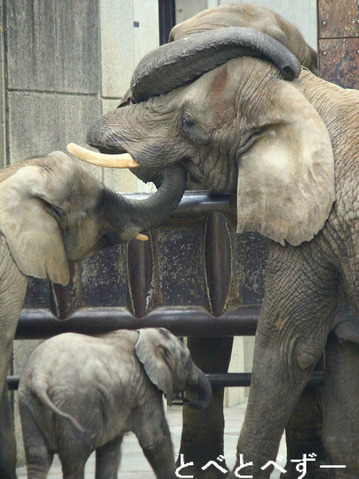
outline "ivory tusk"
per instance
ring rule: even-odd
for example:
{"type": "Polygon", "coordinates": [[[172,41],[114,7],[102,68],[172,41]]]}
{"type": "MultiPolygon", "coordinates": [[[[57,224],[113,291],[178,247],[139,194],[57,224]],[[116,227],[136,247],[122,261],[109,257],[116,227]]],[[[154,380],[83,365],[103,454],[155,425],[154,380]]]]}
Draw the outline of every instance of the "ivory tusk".
{"type": "Polygon", "coordinates": [[[137,240],[143,241],[147,241],[149,239],[148,236],[147,236],[143,234],[139,234],[134,238],[137,240]]]}
{"type": "Polygon", "coordinates": [[[132,168],[140,166],[133,158],[129,153],[117,154],[112,155],[110,154],[105,154],[89,150],[73,143],[67,144],[67,149],[71,154],[80,159],[89,163],[99,166],[103,167],[118,168],[132,168]]]}

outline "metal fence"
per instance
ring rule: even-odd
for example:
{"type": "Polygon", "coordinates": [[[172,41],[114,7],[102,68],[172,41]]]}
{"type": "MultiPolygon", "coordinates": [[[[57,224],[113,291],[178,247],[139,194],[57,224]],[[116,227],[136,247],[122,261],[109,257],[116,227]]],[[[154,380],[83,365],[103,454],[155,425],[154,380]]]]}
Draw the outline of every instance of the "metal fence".
{"type": "MultiPolygon", "coordinates": [[[[263,294],[264,272],[267,255],[268,241],[259,235],[251,233],[239,235],[235,234],[235,216],[230,207],[230,198],[226,195],[213,195],[201,192],[187,192],[173,216],[164,225],[150,233],[148,242],[133,241],[116,247],[107,248],[85,261],[73,264],[70,284],[64,287],[41,280],[31,279],[15,339],[42,339],[65,332],[76,332],[90,334],[98,334],[117,329],[135,329],[145,327],[165,327],[178,336],[242,336],[255,334],[263,294]]],[[[213,387],[234,386],[248,386],[250,382],[250,373],[233,373],[225,375],[210,374],[209,378],[213,387]]],[[[8,377],[9,389],[16,389],[19,378],[8,377]]],[[[148,195],[126,195],[140,199],[148,195]]],[[[317,382],[320,378],[317,373],[313,381],[317,382]]]]}

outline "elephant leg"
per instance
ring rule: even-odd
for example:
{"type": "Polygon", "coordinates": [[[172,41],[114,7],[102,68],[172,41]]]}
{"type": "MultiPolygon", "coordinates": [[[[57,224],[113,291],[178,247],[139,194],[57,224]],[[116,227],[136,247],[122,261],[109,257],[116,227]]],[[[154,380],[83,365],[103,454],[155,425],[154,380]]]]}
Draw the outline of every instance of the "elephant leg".
{"type": "Polygon", "coordinates": [[[281,437],[285,427],[316,364],[324,351],[328,333],[332,323],[337,303],[338,275],[334,268],[320,259],[320,252],[312,250],[311,244],[299,248],[285,247],[272,244],[266,272],[266,289],[256,334],[251,386],[246,412],[237,447],[237,463],[230,477],[238,475],[250,474],[256,479],[268,479],[273,469],[281,437]]]}
{"type": "Polygon", "coordinates": [[[47,475],[52,463],[53,455],[49,450],[45,439],[35,420],[31,411],[20,399],[19,404],[23,435],[26,459],[28,479],[46,479],[47,475]]]}
{"type": "Polygon", "coordinates": [[[55,422],[55,427],[57,436],[58,450],[58,454],[61,462],[63,474],[63,479],[84,479],[85,475],[85,465],[92,451],[89,443],[84,441],[84,438],[76,438],[74,435],[74,431],[71,425],[66,421],[65,423],[62,418],[55,422]]]}
{"type": "MultiPolygon", "coordinates": [[[[207,409],[197,410],[184,403],[183,410],[183,427],[181,440],[180,453],[186,462],[193,462],[193,466],[186,469],[187,473],[201,479],[212,479],[223,478],[223,472],[212,466],[204,470],[200,469],[210,461],[214,461],[220,456],[224,455],[224,419],[223,410],[224,388],[213,389],[212,401],[207,409]]],[[[207,338],[193,337],[188,339],[188,346],[194,363],[205,373],[226,373],[229,365],[233,342],[233,338],[226,337],[220,338],[207,338]]],[[[220,466],[226,468],[221,461],[220,466]]],[[[177,464],[181,464],[178,459],[177,464]]]]}
{"type": "Polygon", "coordinates": [[[19,317],[26,292],[28,279],[20,273],[8,250],[4,236],[0,233],[0,249],[1,253],[0,270],[1,285],[0,298],[0,396],[1,400],[0,409],[0,479],[12,479],[16,478],[16,449],[13,428],[13,423],[6,382],[9,364],[9,359],[19,317]]]}
{"type": "Polygon", "coordinates": [[[117,479],[118,475],[118,470],[120,462],[121,456],[121,444],[124,436],[120,436],[96,450],[96,472],[95,479],[117,479]]]}
{"type": "Polygon", "coordinates": [[[0,409],[0,478],[5,479],[16,479],[16,447],[13,426],[12,414],[8,394],[7,386],[6,385],[2,392],[0,409]]]}
{"type": "Polygon", "coordinates": [[[63,479],[85,479],[85,462],[78,462],[77,460],[76,464],[69,463],[67,460],[61,460],[62,465],[63,479]]]}
{"type": "Polygon", "coordinates": [[[315,454],[316,460],[312,462],[307,463],[307,476],[313,479],[329,479],[329,474],[328,470],[322,469],[320,466],[328,463],[327,458],[322,439],[322,429],[323,421],[322,406],[323,386],[313,386],[304,390],[287,424],[286,429],[287,462],[285,468],[287,472],[280,475],[281,479],[298,479],[297,463],[290,460],[300,459],[305,455],[315,454]]]}
{"type": "Polygon", "coordinates": [[[323,438],[326,450],[329,456],[330,464],[337,467],[331,469],[331,479],[353,479],[358,477],[359,465],[359,447],[358,443],[359,433],[359,410],[358,406],[359,388],[359,345],[347,341],[339,342],[334,333],[329,336],[326,351],[326,367],[324,387],[324,415],[323,438]],[[342,468],[337,466],[347,466],[342,468]]]}
{"type": "Polygon", "coordinates": [[[163,410],[162,398],[160,397],[156,409],[148,410],[144,417],[136,417],[133,430],[145,455],[153,470],[157,479],[176,479],[173,447],[169,428],[163,410]]]}

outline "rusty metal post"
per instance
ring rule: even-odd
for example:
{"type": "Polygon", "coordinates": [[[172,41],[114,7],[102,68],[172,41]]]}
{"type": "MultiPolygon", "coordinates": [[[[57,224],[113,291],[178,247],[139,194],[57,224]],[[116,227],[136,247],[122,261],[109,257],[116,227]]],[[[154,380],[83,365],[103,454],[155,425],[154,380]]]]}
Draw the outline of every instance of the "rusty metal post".
{"type": "Polygon", "coordinates": [[[340,86],[347,88],[354,88],[359,89],[359,4],[358,0],[318,0],[318,46],[319,76],[340,86]]]}

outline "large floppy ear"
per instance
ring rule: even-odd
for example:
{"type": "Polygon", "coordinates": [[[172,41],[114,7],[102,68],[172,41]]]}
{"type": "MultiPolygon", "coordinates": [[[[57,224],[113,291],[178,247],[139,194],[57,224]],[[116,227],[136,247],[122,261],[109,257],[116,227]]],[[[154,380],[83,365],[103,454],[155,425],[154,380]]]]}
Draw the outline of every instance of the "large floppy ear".
{"type": "Polygon", "coordinates": [[[341,341],[346,341],[354,343],[359,344],[359,325],[357,320],[350,320],[341,322],[335,327],[334,331],[340,342],[341,341]]]}
{"type": "Polygon", "coordinates": [[[166,336],[161,334],[161,329],[148,328],[139,330],[139,337],[135,347],[136,353],[138,358],[143,365],[147,375],[153,384],[165,393],[168,403],[171,404],[173,395],[173,382],[172,373],[174,365],[173,364],[174,359],[170,350],[165,346],[166,336]]]}
{"type": "Polygon", "coordinates": [[[278,80],[267,87],[274,90],[269,92],[272,101],[263,101],[263,108],[261,112],[263,130],[246,152],[240,155],[238,164],[237,215],[237,232],[256,231],[284,245],[286,241],[294,246],[310,240],[321,230],[330,212],[335,199],[334,162],[332,147],[329,135],[324,123],[314,108],[300,92],[288,82],[278,80]]]}
{"type": "Polygon", "coordinates": [[[48,169],[39,165],[30,164],[19,169],[12,175],[0,183],[0,230],[5,237],[11,254],[21,272],[25,275],[51,280],[66,286],[69,280],[69,269],[62,238],[55,212],[56,204],[53,203],[53,198],[59,195],[55,181],[47,181],[48,169]]]}

